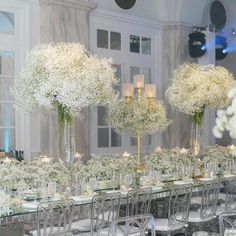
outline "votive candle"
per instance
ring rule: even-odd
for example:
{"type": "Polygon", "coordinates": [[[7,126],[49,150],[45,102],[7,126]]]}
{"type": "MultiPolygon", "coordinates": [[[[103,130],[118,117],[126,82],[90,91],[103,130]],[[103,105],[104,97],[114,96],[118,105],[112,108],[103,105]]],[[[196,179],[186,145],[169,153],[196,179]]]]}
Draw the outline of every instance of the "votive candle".
{"type": "Polygon", "coordinates": [[[140,89],[138,88],[144,88],[144,75],[134,75],[134,88],[140,89]]]}

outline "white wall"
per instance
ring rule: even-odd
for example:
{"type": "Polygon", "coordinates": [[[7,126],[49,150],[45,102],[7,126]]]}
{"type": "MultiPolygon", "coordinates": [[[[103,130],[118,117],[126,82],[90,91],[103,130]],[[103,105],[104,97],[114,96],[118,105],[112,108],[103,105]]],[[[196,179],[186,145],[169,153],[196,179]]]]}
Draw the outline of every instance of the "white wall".
{"type": "Polygon", "coordinates": [[[109,11],[113,11],[117,13],[122,13],[126,12],[126,13],[131,15],[143,17],[150,18],[161,21],[179,22],[179,21],[191,24],[201,24],[204,10],[208,4],[211,0],[137,0],[135,5],[132,9],[128,10],[123,10],[117,6],[114,0],[89,0],[92,2],[96,3],[98,7],[109,11]]]}

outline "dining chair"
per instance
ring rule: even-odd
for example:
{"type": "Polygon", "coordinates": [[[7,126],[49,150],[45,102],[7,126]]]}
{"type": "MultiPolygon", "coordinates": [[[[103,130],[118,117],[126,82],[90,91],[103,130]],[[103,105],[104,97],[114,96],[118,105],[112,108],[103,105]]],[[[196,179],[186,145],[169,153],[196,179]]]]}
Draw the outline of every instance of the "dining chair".
{"type": "Polygon", "coordinates": [[[143,214],[149,214],[150,212],[151,203],[152,193],[152,188],[150,187],[146,187],[148,188],[143,188],[130,190],[127,194],[126,209],[126,216],[131,216],[143,214]]]}
{"type": "Polygon", "coordinates": [[[148,235],[155,236],[154,220],[152,215],[150,214],[141,214],[143,215],[129,216],[123,217],[113,221],[112,226],[112,236],[126,236],[130,235],[135,236],[144,236],[148,235]]]}
{"type": "Polygon", "coordinates": [[[3,236],[23,236],[24,234],[24,229],[23,222],[16,222],[12,223],[9,223],[4,225],[0,225],[0,235],[3,236]]]}
{"type": "Polygon", "coordinates": [[[188,184],[186,185],[176,186],[172,187],[170,191],[168,211],[168,218],[160,218],[154,220],[155,230],[155,231],[169,235],[176,232],[185,230],[184,231],[185,235],[187,235],[188,219],[189,211],[189,207],[192,194],[192,190],[193,186],[192,184],[188,184]]]}
{"type": "Polygon", "coordinates": [[[37,212],[37,230],[30,232],[30,235],[35,236],[52,236],[62,234],[69,235],[71,231],[71,224],[74,207],[74,200],[70,199],[68,200],[58,201],[46,202],[42,202],[38,205],[37,212]]]}
{"type": "Polygon", "coordinates": [[[223,214],[219,215],[219,220],[220,236],[232,236],[236,235],[236,212],[227,212],[225,213],[221,213],[223,214]]]}
{"type": "Polygon", "coordinates": [[[220,204],[217,208],[217,215],[219,215],[224,212],[231,212],[236,210],[236,178],[230,178],[225,181],[225,193],[223,194],[219,194],[224,201],[224,203],[220,204]]]}
{"type": "Polygon", "coordinates": [[[220,188],[221,181],[217,179],[218,180],[204,181],[200,189],[200,193],[201,201],[200,208],[196,210],[190,210],[189,215],[188,221],[194,224],[198,224],[201,232],[204,223],[208,223],[216,217],[216,213],[218,197],[220,188]]]}
{"type": "MultiPolygon", "coordinates": [[[[121,193],[117,192],[115,193],[108,193],[94,196],[92,200],[91,213],[91,217],[90,232],[79,232],[74,235],[83,236],[106,236],[111,235],[111,223],[119,217],[120,201],[121,193]]],[[[75,227],[74,223],[72,227],[75,227]]]]}

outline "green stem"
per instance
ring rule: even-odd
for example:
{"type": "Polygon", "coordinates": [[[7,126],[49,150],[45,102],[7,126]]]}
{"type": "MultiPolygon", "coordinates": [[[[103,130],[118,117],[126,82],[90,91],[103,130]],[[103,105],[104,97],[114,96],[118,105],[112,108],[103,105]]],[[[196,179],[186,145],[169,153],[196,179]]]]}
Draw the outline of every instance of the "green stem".
{"type": "Polygon", "coordinates": [[[193,116],[193,122],[198,125],[201,125],[204,114],[204,108],[203,111],[199,112],[196,112],[193,116]]]}
{"type": "Polygon", "coordinates": [[[72,121],[72,117],[68,111],[67,112],[66,108],[59,103],[57,104],[58,112],[58,118],[60,126],[61,126],[62,128],[65,123],[70,123],[72,121]]]}

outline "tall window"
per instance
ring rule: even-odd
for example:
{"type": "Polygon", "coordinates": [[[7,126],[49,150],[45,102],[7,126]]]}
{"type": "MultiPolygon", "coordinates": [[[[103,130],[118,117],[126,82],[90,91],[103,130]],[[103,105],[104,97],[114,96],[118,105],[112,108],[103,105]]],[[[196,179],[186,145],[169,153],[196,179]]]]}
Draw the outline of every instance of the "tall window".
{"type": "MultiPolygon", "coordinates": [[[[143,74],[145,78],[145,83],[155,83],[154,78],[154,52],[153,54],[154,46],[154,37],[150,32],[140,31],[133,31],[134,26],[127,27],[127,24],[123,24],[114,20],[110,22],[107,18],[105,22],[109,21],[109,25],[105,24],[103,20],[96,17],[91,19],[90,36],[91,37],[90,46],[94,53],[95,53],[102,57],[108,57],[113,59],[114,68],[116,69],[116,76],[119,80],[119,85],[114,89],[121,91],[122,84],[125,83],[133,82],[133,76],[137,74],[143,74]]],[[[105,118],[107,114],[107,111],[105,107],[99,106],[91,110],[91,152],[102,155],[107,154],[112,154],[121,153],[125,151],[136,153],[136,139],[125,132],[121,135],[116,133],[113,128],[108,125],[105,118]]],[[[143,141],[143,153],[148,152],[152,145],[155,145],[151,136],[146,136],[143,141]]]]}
{"type": "Polygon", "coordinates": [[[14,85],[15,73],[15,44],[13,40],[15,37],[15,14],[11,12],[0,11],[0,149],[4,150],[5,152],[9,152],[10,150],[15,149],[15,118],[14,99],[12,95],[12,90],[14,85]],[[4,41],[10,39],[7,43],[4,41]]]}

